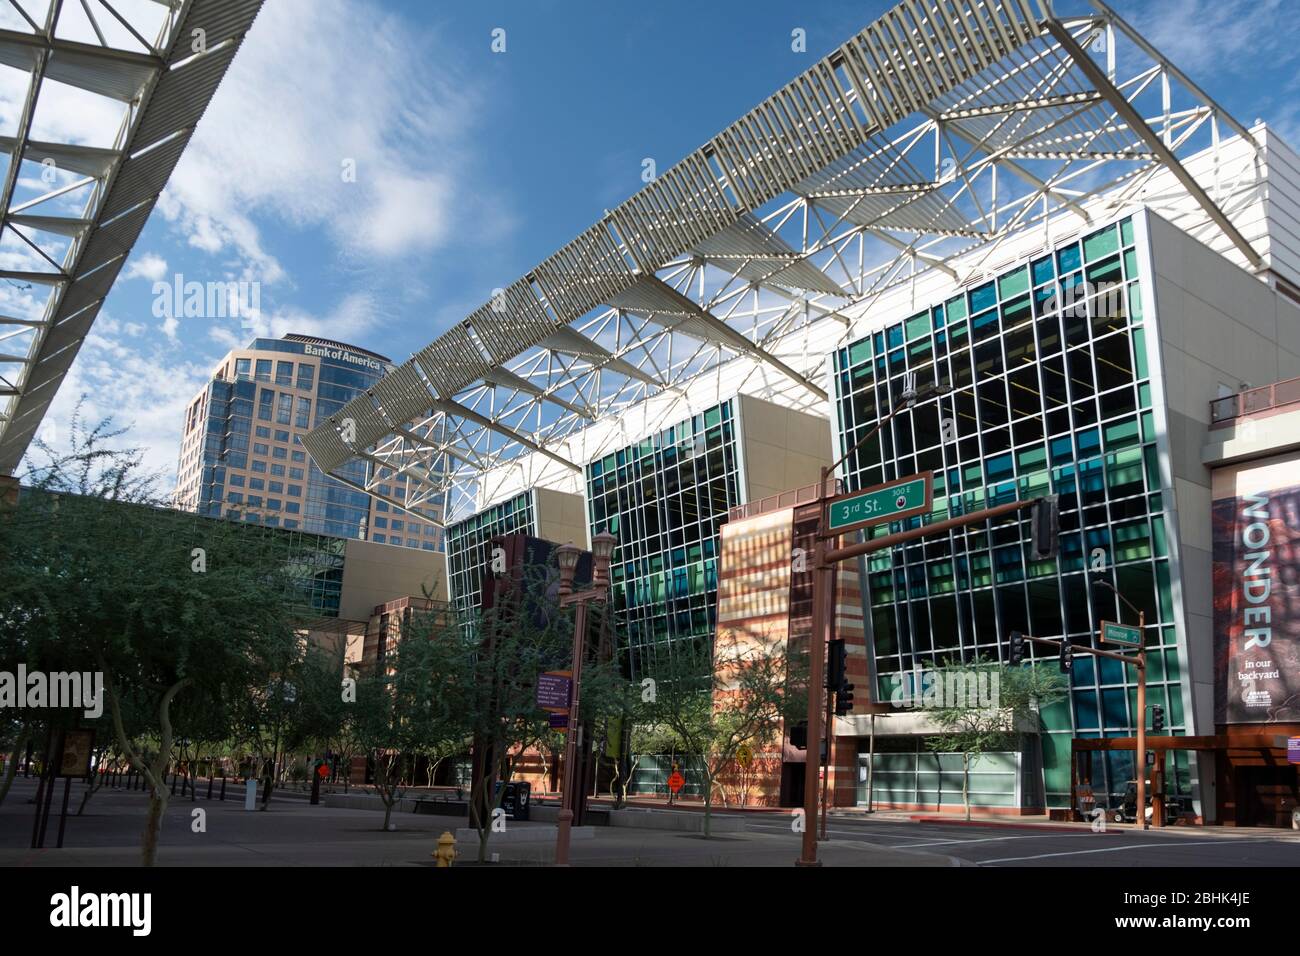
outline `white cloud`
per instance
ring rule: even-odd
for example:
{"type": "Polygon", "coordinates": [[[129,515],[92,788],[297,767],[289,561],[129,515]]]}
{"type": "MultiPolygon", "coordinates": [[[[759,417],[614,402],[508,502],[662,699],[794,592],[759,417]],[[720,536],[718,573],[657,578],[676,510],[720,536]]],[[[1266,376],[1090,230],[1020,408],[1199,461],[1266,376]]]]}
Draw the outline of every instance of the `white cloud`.
{"type": "MultiPolygon", "coordinates": [[[[62,385],[43,423],[42,433],[56,449],[66,449],[67,430],[73,409],[84,393],[87,397],[82,409],[83,420],[91,426],[111,414],[117,427],[129,426],[129,432],[115,441],[115,447],[142,447],[145,468],[162,473],[161,489],[169,490],[174,483],[184,410],[211,374],[211,368],[191,362],[176,362],[175,353],[158,345],[124,341],[119,332],[131,335],[130,329],[108,315],[101,315],[62,385]]],[[[40,462],[40,452],[31,452],[26,464],[31,466],[33,453],[40,462]]]]}
{"type": "Polygon", "coordinates": [[[141,278],[154,282],[161,280],[168,274],[168,264],[165,258],[151,252],[147,252],[133,256],[125,272],[120,278],[126,280],[141,278]]]}
{"type": "Polygon", "coordinates": [[[467,84],[452,74],[428,37],[415,33],[411,23],[364,0],[281,0],[264,6],[170,182],[159,208],[186,231],[191,244],[207,252],[237,252],[250,276],[271,284],[285,275],[277,258],[264,246],[261,231],[268,215],[294,228],[326,231],[346,259],[381,257],[428,250],[449,239],[459,206],[474,199],[457,181],[468,166],[458,145],[476,110],[467,84]],[[355,182],[344,174],[355,169],[355,182]]]}
{"type": "Polygon", "coordinates": [[[254,319],[230,320],[210,328],[208,335],[214,341],[229,348],[242,348],[254,337],[278,338],[291,332],[355,344],[364,344],[368,335],[377,327],[380,317],[376,301],[367,292],[355,292],[344,297],[327,313],[318,315],[296,307],[288,307],[266,310],[254,319]]]}
{"type": "MultiPolygon", "coordinates": [[[[1279,31],[1278,26],[1292,18],[1294,3],[1281,0],[1160,0],[1144,4],[1132,23],[1159,50],[1190,76],[1207,78],[1224,73],[1252,73],[1257,71],[1265,50],[1274,51],[1267,59],[1274,65],[1295,56],[1289,31],[1279,31]]],[[[1248,122],[1254,117],[1241,117],[1248,122]]]]}

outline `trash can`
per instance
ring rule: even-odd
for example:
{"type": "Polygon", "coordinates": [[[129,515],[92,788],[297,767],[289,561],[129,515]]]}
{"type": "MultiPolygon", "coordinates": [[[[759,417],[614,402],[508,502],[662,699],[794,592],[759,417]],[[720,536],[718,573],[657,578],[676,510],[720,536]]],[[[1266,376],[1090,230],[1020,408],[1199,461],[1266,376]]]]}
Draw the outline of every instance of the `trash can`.
{"type": "MultiPolygon", "coordinates": [[[[505,791],[501,798],[500,806],[512,819],[525,821],[530,819],[530,808],[531,784],[525,781],[505,783],[505,791]]],[[[501,793],[502,784],[497,782],[497,794],[501,793]]]]}

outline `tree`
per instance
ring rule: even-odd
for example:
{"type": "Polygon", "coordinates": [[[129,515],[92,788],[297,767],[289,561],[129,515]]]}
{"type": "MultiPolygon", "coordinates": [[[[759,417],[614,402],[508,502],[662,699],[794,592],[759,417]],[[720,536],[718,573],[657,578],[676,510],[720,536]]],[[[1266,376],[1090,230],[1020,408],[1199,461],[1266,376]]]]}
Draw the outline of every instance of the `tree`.
{"type": "Polygon", "coordinates": [[[741,746],[757,749],[772,745],[780,736],[783,718],[800,713],[803,694],[797,691],[798,681],[784,651],[777,647],[761,648],[743,641],[738,635],[720,631],[717,652],[687,639],[674,644],[655,666],[653,700],[648,709],[652,725],[666,730],[678,742],[678,749],[697,759],[703,778],[705,839],[711,837],[711,815],[715,789],[719,776],[734,763],[741,746]]]}
{"type": "Polygon", "coordinates": [[[399,640],[382,666],[371,669],[357,684],[357,701],[349,707],[349,724],[361,748],[374,759],[376,791],[385,807],[383,830],[388,831],[393,808],[401,796],[401,759],[418,752],[446,754],[462,751],[471,731],[471,721],[463,706],[472,677],[472,642],[459,624],[421,615],[399,640]]]}
{"type": "Polygon", "coordinates": [[[95,426],[87,428],[82,417],[82,408],[88,397],[84,393],[78,400],[69,421],[67,450],[58,451],[41,437],[34,439],[32,448],[44,458],[43,463],[30,464],[22,479],[23,484],[42,490],[119,501],[159,504],[158,487],[161,473],[144,470],[142,447],[114,448],[111,443],[127,433],[129,428],[115,428],[112,416],[104,417],[95,426]]]}
{"type": "Polygon", "coordinates": [[[5,762],[4,774],[0,782],[0,804],[2,804],[10,789],[20,760],[28,741],[31,737],[31,725],[28,721],[20,719],[12,719],[6,714],[0,717],[0,754],[9,754],[8,758],[5,762]]]}
{"type": "Polygon", "coordinates": [[[1019,737],[1026,725],[1033,721],[1036,729],[1040,709],[1062,698],[1069,691],[1060,674],[1040,666],[1008,667],[993,661],[978,658],[970,663],[948,663],[926,675],[927,684],[921,703],[929,709],[942,731],[927,739],[927,747],[934,753],[960,753],[962,758],[962,794],[965,820],[971,819],[969,788],[971,766],[983,754],[1019,745],[1019,737]]]}
{"type": "MultiPolygon", "coordinates": [[[[472,654],[472,676],[460,705],[471,720],[471,732],[476,748],[475,761],[479,768],[470,793],[471,823],[479,835],[479,862],[485,862],[494,816],[522,756],[551,733],[548,713],[536,705],[536,685],[539,674],[571,666],[575,623],[573,608],[560,608],[555,587],[558,572],[552,565],[523,567],[517,586],[490,609],[471,616],[465,631],[476,636],[472,654]]],[[[623,683],[608,660],[601,660],[599,635],[603,634],[605,608],[595,603],[588,608],[587,656],[583,664],[580,726],[610,713],[615,692],[623,683]]]]}
{"type": "Polygon", "coordinates": [[[163,782],[180,725],[209,720],[265,682],[294,640],[286,577],[287,539],[274,531],[155,508],[149,480],[141,474],[139,452],[102,447],[118,433],[103,423],[91,431],[73,427],[73,451],[32,472],[33,484],[0,519],[0,553],[7,555],[0,572],[0,628],[5,654],[46,670],[97,670],[103,675],[108,710],[119,749],[150,784],[151,793],[141,845],[143,865],[152,865],[168,794],[163,782]],[[126,726],[131,713],[148,714],[149,726],[143,737],[126,726]]]}
{"type": "MultiPolygon", "coordinates": [[[[82,416],[86,395],[81,395],[70,418],[66,450],[57,450],[40,435],[33,442],[32,459],[20,483],[43,493],[62,493],[125,502],[158,504],[158,474],[144,470],[142,462],[143,448],[113,448],[113,442],[128,430],[114,427],[111,416],[88,428],[82,416]]],[[[22,661],[35,669],[42,659],[47,667],[63,655],[50,655],[59,636],[49,628],[58,617],[54,606],[30,576],[47,570],[39,565],[39,550],[5,551],[7,560],[0,564],[0,661],[11,671],[22,661]],[[38,557],[35,568],[23,560],[38,557]]],[[[6,725],[0,739],[12,742],[12,753],[0,785],[0,804],[8,793],[22,752],[30,741],[41,739],[50,722],[29,714],[6,725]]],[[[0,516],[8,525],[0,530],[0,537],[9,545],[43,532],[40,524],[43,508],[26,509],[13,505],[0,508],[0,516]]]]}

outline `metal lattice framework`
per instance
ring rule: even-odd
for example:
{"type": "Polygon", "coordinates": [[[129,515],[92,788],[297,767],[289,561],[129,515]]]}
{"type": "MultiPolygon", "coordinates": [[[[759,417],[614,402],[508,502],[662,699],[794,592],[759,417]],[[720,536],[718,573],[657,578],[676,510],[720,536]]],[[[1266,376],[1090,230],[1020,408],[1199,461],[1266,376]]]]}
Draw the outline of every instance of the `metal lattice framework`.
{"type": "Polygon", "coordinates": [[[659,177],[361,395],[303,440],[314,460],[327,474],[356,457],[369,463],[365,490],[375,493],[398,472],[408,477],[397,504],[407,508],[446,494],[446,514],[453,520],[476,507],[475,494],[485,474],[537,455],[572,474],[588,459],[570,452],[582,430],[663,392],[681,391],[729,362],[750,362],[784,378],[813,405],[826,402],[824,328],[845,330],[888,291],[935,270],[960,283],[981,276],[1005,241],[1036,225],[1066,222],[1083,229],[1104,209],[1130,203],[1157,174],[1172,173],[1182,201],[1220,232],[1250,267],[1262,268],[1261,257],[1183,165],[1191,154],[1219,146],[1221,131],[1248,144],[1239,176],[1254,176],[1255,139],[1101,0],[1079,0],[1068,18],[1046,0],[906,0],[659,177]]]}
{"type": "Polygon", "coordinates": [[[0,136],[0,150],[10,156],[0,193],[0,276],[9,286],[8,305],[0,313],[0,474],[12,474],[25,452],[200,119],[263,3],[257,0],[0,0],[0,66],[27,73],[26,94],[16,128],[0,136]],[[79,108],[101,112],[106,105],[122,114],[111,142],[91,146],[89,130],[65,130],[80,125],[79,108]],[[57,142],[32,135],[43,126],[66,131],[57,142]],[[31,268],[7,268],[16,262],[31,268]]]}

